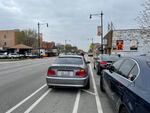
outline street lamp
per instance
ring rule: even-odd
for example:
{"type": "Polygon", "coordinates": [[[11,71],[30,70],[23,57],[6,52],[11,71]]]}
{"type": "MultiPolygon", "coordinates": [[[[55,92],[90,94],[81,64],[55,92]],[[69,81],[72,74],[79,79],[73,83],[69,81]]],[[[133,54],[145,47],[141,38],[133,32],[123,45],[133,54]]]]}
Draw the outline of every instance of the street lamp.
{"type": "Polygon", "coordinates": [[[38,41],[39,53],[39,59],[41,55],[40,50],[40,45],[41,47],[40,40],[40,26],[45,25],[48,27],[48,23],[39,23],[38,21],[38,41]]]}
{"type": "Polygon", "coordinates": [[[90,14],[90,19],[92,19],[92,16],[100,16],[100,20],[101,30],[101,52],[103,55],[103,15],[104,15],[102,11],[101,12],[100,14],[90,14]]]}

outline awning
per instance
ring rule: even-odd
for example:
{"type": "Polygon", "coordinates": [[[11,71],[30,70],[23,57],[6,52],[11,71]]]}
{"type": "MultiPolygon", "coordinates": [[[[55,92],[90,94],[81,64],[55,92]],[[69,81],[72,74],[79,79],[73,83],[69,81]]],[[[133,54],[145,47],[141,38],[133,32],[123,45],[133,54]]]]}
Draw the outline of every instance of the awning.
{"type": "Polygon", "coordinates": [[[10,47],[10,49],[32,49],[32,47],[22,44],[20,44],[10,47]]]}

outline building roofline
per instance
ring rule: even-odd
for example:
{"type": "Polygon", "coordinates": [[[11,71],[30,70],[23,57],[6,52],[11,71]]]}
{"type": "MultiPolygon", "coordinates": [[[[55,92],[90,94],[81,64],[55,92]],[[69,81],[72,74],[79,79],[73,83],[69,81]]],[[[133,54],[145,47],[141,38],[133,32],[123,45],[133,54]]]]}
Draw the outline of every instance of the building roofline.
{"type": "MultiPolygon", "coordinates": [[[[141,29],[140,28],[136,29],[116,29],[111,31],[123,31],[136,30],[145,30],[145,29],[141,29]]],[[[150,30],[150,29],[146,29],[147,30],[150,30]]]]}
{"type": "Polygon", "coordinates": [[[0,29],[0,31],[20,31],[20,29],[10,29],[8,30],[4,29],[0,29]]]}
{"type": "Polygon", "coordinates": [[[106,39],[109,37],[105,37],[110,33],[114,31],[113,30],[109,30],[104,36],[103,38],[106,39]]]}

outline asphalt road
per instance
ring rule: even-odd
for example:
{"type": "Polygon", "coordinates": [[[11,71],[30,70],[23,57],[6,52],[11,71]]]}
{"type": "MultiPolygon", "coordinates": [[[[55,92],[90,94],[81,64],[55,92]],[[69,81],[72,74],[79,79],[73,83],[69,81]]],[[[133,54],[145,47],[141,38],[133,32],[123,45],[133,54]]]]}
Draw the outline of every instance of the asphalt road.
{"type": "Polygon", "coordinates": [[[112,106],[111,103],[106,95],[99,90],[99,75],[98,77],[92,67],[93,67],[91,62],[90,67],[90,68],[89,72],[91,76],[91,80],[90,82],[91,86],[89,90],[85,90],[73,88],[59,88],[49,89],[46,85],[46,83],[45,78],[48,66],[52,63],[55,58],[50,58],[48,59],[30,60],[15,62],[9,63],[11,62],[5,62],[7,63],[0,62],[0,113],[115,113],[115,111],[112,106]]]}

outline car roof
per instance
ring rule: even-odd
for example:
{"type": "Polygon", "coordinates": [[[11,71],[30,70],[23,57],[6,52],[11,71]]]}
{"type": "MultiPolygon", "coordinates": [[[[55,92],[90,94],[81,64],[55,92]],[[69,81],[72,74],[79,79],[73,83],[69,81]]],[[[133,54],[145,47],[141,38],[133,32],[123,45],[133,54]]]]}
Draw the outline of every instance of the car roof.
{"type": "Polygon", "coordinates": [[[63,57],[67,57],[76,58],[82,58],[82,56],[78,55],[60,55],[59,58],[63,57]]]}

